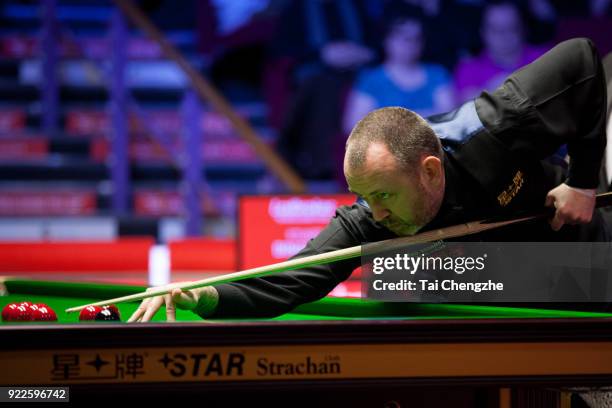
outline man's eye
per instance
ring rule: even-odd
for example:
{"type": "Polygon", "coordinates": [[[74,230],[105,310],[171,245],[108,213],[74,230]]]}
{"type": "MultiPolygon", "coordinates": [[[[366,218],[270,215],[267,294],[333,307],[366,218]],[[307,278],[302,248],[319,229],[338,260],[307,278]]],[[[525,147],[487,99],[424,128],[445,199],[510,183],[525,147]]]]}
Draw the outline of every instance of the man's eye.
{"type": "Polygon", "coordinates": [[[356,194],[357,198],[358,203],[359,202],[362,202],[367,204],[367,200],[363,197],[360,195],[356,194]]]}
{"type": "Polygon", "coordinates": [[[381,200],[385,200],[389,198],[390,196],[390,194],[385,192],[378,194],[378,198],[381,200]]]}

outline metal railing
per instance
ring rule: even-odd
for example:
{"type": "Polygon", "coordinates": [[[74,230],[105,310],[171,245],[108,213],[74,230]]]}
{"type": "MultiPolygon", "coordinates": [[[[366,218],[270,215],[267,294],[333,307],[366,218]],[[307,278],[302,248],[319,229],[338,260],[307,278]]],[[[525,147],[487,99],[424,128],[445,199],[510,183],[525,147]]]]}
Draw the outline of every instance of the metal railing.
{"type": "MultiPolygon", "coordinates": [[[[128,152],[129,139],[128,130],[129,112],[132,112],[149,137],[164,149],[172,159],[172,165],[179,169],[182,175],[182,185],[181,192],[186,212],[186,235],[197,236],[202,230],[202,216],[200,206],[202,192],[209,193],[211,189],[202,177],[200,118],[200,98],[227,119],[241,138],[251,146],[267,167],[292,193],[305,192],[305,184],[297,174],[254,130],[244,119],[235,112],[227,100],[208,82],[130,0],[116,0],[117,11],[113,12],[110,24],[111,42],[111,69],[106,69],[100,64],[94,65],[102,74],[110,88],[110,112],[112,128],[110,166],[113,189],[112,200],[112,209],[115,215],[123,215],[128,212],[131,187],[128,152]],[[184,138],[183,151],[178,151],[169,138],[151,125],[146,113],[138,105],[127,89],[125,78],[125,69],[127,61],[126,49],[129,35],[126,18],[146,34],[159,46],[165,57],[173,61],[190,80],[191,88],[186,89],[181,108],[184,126],[183,133],[184,138]]],[[[42,3],[43,28],[41,46],[43,66],[43,78],[41,82],[42,120],[43,130],[48,134],[56,134],[58,124],[59,88],[57,76],[58,45],[61,35],[56,18],[57,0],[47,0],[42,3]]],[[[209,194],[204,194],[204,199],[210,208],[212,201],[209,194]]],[[[81,49],[84,55],[93,61],[87,49],[81,49]]]]}

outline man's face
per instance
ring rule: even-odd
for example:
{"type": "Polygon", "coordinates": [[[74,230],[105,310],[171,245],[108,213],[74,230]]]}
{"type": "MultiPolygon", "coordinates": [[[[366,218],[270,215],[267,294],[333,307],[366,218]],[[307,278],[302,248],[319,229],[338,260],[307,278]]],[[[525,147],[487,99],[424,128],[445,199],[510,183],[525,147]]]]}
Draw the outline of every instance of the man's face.
{"type": "Polygon", "coordinates": [[[438,174],[442,180],[432,178],[427,169],[421,168],[412,173],[401,167],[395,158],[383,143],[373,143],[367,150],[365,165],[358,169],[352,169],[345,158],[344,171],[350,191],[362,197],[368,204],[372,212],[373,218],[391,231],[400,236],[408,236],[416,233],[434,218],[440,206],[444,187],[443,174],[438,174]]]}

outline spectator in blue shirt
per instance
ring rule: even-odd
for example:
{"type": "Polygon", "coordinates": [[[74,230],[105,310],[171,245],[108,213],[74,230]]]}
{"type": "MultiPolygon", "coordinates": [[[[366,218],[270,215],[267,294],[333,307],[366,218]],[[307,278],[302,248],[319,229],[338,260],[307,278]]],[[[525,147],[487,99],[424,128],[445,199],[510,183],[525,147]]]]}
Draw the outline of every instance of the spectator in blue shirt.
{"type": "Polygon", "coordinates": [[[387,106],[402,106],[425,116],[450,110],[454,107],[454,95],[451,77],[442,65],[423,63],[421,59],[424,43],[422,22],[415,10],[411,14],[393,15],[386,24],[387,32],[384,39],[385,59],[381,65],[363,71],[358,77],[348,98],[343,121],[343,127],[347,134],[355,123],[369,112],[375,109],[387,106]]]}

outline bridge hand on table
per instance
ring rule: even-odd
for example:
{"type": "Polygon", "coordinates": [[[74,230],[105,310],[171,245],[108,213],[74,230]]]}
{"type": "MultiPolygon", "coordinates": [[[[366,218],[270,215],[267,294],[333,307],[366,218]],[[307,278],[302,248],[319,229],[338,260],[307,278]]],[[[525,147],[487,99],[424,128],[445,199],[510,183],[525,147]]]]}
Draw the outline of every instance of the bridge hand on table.
{"type": "MultiPolygon", "coordinates": [[[[216,305],[218,297],[217,291],[212,287],[205,287],[184,291],[178,288],[173,289],[169,294],[148,298],[143,300],[137,309],[128,320],[128,322],[148,322],[163,305],[165,305],[166,311],[166,320],[170,322],[176,321],[176,307],[185,310],[194,310],[200,305],[204,305],[206,309],[212,311],[216,305]]],[[[160,287],[146,289],[149,291],[156,289],[160,289],[160,287]]]]}

